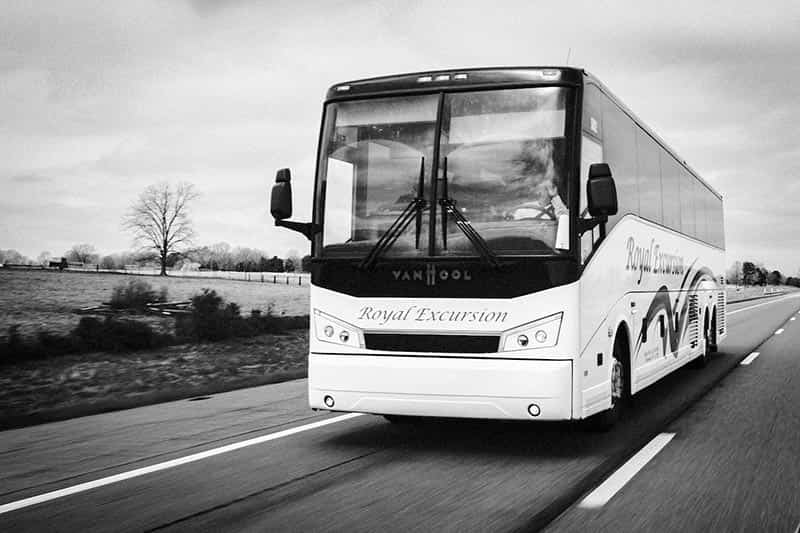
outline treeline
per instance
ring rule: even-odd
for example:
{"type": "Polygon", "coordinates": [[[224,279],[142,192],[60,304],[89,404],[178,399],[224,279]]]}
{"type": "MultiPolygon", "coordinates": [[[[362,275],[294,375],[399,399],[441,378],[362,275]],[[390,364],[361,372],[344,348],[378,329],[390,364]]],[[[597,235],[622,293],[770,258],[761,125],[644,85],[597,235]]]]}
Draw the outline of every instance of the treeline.
{"type": "Polygon", "coordinates": [[[780,271],[776,270],[769,271],[763,264],[750,261],[735,261],[726,273],[727,282],[736,285],[756,286],[775,285],[779,285],[784,284],[789,285],[800,286],[800,279],[793,277],[785,277],[780,271]]]}
{"type": "MultiPolygon", "coordinates": [[[[211,245],[194,248],[178,253],[172,253],[167,256],[167,267],[171,269],[255,272],[306,272],[310,270],[310,255],[300,257],[296,251],[290,250],[284,258],[268,254],[261,250],[245,247],[232,247],[229,243],[222,242],[211,245]]],[[[68,264],[95,265],[102,269],[111,270],[121,270],[133,267],[158,267],[159,257],[156,253],[130,251],[101,255],[92,244],[82,243],[73,246],[62,254],[57,256],[43,251],[34,261],[15,250],[0,250],[0,264],[31,265],[49,266],[50,262],[60,262],[63,257],[68,264]]]]}

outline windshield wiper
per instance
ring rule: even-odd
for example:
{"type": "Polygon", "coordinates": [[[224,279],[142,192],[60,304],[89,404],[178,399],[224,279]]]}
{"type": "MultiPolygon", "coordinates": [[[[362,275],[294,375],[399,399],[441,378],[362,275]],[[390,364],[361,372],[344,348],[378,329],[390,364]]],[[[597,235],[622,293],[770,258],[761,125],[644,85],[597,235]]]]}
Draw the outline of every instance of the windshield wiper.
{"type": "Polygon", "coordinates": [[[457,226],[464,234],[486,263],[494,269],[499,269],[500,265],[496,255],[491,249],[486,241],[474,228],[471,223],[456,207],[456,203],[448,194],[447,161],[445,157],[443,162],[442,195],[438,203],[442,206],[442,228],[443,248],[447,249],[447,228],[448,216],[453,216],[457,226]]]}
{"type": "Polygon", "coordinates": [[[362,260],[358,267],[365,270],[371,270],[381,255],[388,250],[405,230],[413,218],[416,218],[416,247],[419,248],[422,218],[422,212],[427,204],[423,196],[424,178],[424,157],[422,157],[421,162],[417,192],[416,197],[409,203],[398,217],[381,237],[363,260],[362,260]]]}

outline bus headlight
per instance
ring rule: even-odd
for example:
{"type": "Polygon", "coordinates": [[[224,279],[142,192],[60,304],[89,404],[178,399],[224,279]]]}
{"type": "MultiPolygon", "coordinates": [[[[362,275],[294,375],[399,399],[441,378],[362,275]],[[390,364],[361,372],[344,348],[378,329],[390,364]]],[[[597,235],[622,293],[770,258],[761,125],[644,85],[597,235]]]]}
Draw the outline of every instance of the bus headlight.
{"type": "Polygon", "coordinates": [[[557,345],[563,313],[557,313],[523,325],[503,333],[501,344],[502,351],[509,351],[551,347],[557,345]]]}
{"type": "Polygon", "coordinates": [[[314,308],[313,314],[315,335],[318,340],[325,342],[357,348],[364,348],[363,335],[360,330],[352,325],[337,319],[314,308]]]}

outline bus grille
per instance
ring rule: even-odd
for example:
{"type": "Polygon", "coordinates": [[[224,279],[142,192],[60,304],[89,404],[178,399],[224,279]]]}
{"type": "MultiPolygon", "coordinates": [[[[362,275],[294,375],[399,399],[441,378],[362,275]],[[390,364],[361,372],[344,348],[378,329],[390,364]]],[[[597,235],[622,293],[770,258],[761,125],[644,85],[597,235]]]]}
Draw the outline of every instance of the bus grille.
{"type": "Polygon", "coordinates": [[[444,335],[402,334],[388,334],[366,333],[365,338],[366,349],[400,352],[477,353],[494,353],[498,351],[499,343],[499,336],[444,335]]]}

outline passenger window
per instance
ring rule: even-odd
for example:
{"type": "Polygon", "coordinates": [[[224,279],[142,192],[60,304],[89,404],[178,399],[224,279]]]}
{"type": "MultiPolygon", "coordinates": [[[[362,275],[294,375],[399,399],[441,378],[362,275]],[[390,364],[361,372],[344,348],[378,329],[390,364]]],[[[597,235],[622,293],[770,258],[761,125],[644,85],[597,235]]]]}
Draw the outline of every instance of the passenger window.
{"type": "Polygon", "coordinates": [[[679,186],[680,174],[682,168],[672,155],[663,150],[660,150],[662,203],[662,218],[664,226],[680,231],[681,227],[681,220],[679,186]]]}
{"type": "Polygon", "coordinates": [[[682,170],[680,180],[681,219],[681,231],[690,236],[694,237],[696,233],[695,222],[695,206],[693,184],[695,177],[683,168],[682,170]]]}
{"type": "Polygon", "coordinates": [[[606,98],[603,119],[604,138],[603,138],[604,162],[608,163],[611,169],[617,192],[619,209],[617,215],[609,217],[608,227],[610,231],[617,221],[628,213],[639,214],[639,192],[637,180],[637,164],[634,147],[636,142],[635,135],[635,126],[632,120],[611,101],[606,98]]]}
{"type": "Polygon", "coordinates": [[[661,177],[659,157],[660,148],[650,136],[641,129],[637,128],[638,185],[640,201],[640,215],[645,218],[658,223],[662,223],[661,186],[661,177]]]}
{"type": "Polygon", "coordinates": [[[695,212],[696,234],[696,238],[704,242],[708,242],[707,227],[707,217],[706,212],[707,208],[706,199],[706,195],[708,191],[704,185],[698,181],[694,179],[695,195],[695,212]]]}

